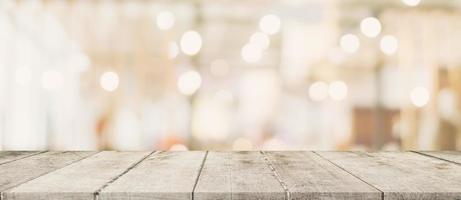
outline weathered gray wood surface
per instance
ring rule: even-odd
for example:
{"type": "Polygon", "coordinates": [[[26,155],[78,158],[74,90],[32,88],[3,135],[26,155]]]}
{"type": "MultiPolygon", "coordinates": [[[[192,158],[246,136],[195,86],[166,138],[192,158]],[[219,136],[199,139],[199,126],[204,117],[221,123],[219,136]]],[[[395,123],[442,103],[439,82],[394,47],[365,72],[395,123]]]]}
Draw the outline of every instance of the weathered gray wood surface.
{"type": "Polygon", "coordinates": [[[55,171],[35,179],[5,192],[3,196],[5,200],[17,200],[40,199],[56,200],[67,199],[86,199],[90,200],[94,199],[94,193],[136,163],[140,161],[152,152],[122,152],[108,151],[96,154],[55,171]]]}
{"type": "Polygon", "coordinates": [[[2,151],[4,152],[0,152],[0,165],[24,158],[41,153],[40,151],[2,151]]]}
{"type": "Polygon", "coordinates": [[[202,167],[206,154],[206,152],[190,151],[186,152],[163,152],[155,153],[138,165],[102,190],[99,195],[99,200],[104,200],[109,199],[113,200],[126,199],[135,200],[158,199],[190,199],[196,182],[202,167]]]}
{"type": "Polygon", "coordinates": [[[95,153],[96,152],[47,152],[39,154],[8,163],[0,165],[0,193],[12,187],[33,179],[45,174],[63,167],[77,161],[82,159],[95,153]]]}
{"type": "Polygon", "coordinates": [[[292,199],[379,199],[381,196],[381,192],[331,163],[327,160],[312,152],[265,152],[266,156],[278,174],[281,180],[285,183],[290,195],[292,199]]]}
{"type": "Polygon", "coordinates": [[[449,151],[422,151],[424,152],[419,152],[419,153],[435,157],[453,162],[460,164],[461,164],[461,152],[449,151]]]}
{"type": "Polygon", "coordinates": [[[262,154],[258,152],[209,152],[203,167],[201,175],[198,181],[197,186],[194,192],[194,199],[250,199],[285,199],[285,191],[273,172],[267,164],[262,154]]]}
{"type": "Polygon", "coordinates": [[[459,200],[461,197],[461,167],[456,164],[433,158],[411,152],[376,152],[372,153],[360,152],[319,152],[319,154],[364,181],[372,185],[384,193],[384,199],[406,199],[451,200],[459,200]]]}
{"type": "Polygon", "coordinates": [[[319,200],[348,199],[376,200],[393,199],[461,200],[461,175],[460,152],[309,152],[305,151],[291,152],[208,152],[200,151],[178,152],[106,152],[0,152],[0,200],[52,200],[56,199],[73,200],[105,200],[190,199],[198,200],[217,199],[314,199],[319,200]]]}

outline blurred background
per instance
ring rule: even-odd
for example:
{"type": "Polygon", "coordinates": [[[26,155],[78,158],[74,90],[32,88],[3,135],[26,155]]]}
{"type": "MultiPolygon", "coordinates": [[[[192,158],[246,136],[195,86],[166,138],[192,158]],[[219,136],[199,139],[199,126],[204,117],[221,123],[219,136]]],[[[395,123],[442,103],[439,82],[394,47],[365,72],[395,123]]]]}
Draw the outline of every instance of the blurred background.
{"type": "Polygon", "coordinates": [[[97,149],[140,150],[158,149],[166,150],[450,150],[461,149],[461,0],[251,0],[169,0],[0,0],[0,150],[93,150],[97,149]]]}

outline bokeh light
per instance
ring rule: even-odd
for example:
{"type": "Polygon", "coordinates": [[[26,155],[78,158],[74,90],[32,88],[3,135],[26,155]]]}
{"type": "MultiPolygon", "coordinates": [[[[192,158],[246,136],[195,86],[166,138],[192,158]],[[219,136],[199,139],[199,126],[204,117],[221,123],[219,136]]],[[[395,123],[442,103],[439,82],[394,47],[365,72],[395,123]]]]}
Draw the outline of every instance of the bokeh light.
{"type": "Polygon", "coordinates": [[[259,25],[261,31],[267,34],[271,35],[275,34],[279,32],[281,27],[281,22],[280,18],[277,15],[271,14],[261,17],[259,25]]]}
{"type": "Polygon", "coordinates": [[[100,77],[99,81],[101,88],[105,90],[110,92],[114,91],[118,88],[119,84],[119,77],[117,73],[112,71],[106,71],[108,72],[104,72],[100,77]]]}
{"type": "Polygon", "coordinates": [[[182,52],[187,55],[193,56],[199,52],[202,46],[202,39],[199,33],[195,31],[187,31],[182,35],[180,44],[182,52]]]}
{"type": "Polygon", "coordinates": [[[163,11],[159,13],[158,13],[156,17],[156,21],[158,28],[162,30],[166,30],[170,29],[174,26],[175,22],[175,18],[173,14],[169,11],[163,11]]]}
{"type": "Polygon", "coordinates": [[[363,34],[368,37],[373,38],[378,36],[381,32],[382,27],[381,22],[376,18],[372,17],[368,17],[364,19],[363,19],[360,24],[360,29],[363,34]]]}
{"type": "Polygon", "coordinates": [[[416,87],[414,88],[413,88],[410,94],[410,98],[413,105],[417,107],[421,107],[426,106],[430,99],[430,95],[428,90],[424,87],[416,87]]]}
{"type": "Polygon", "coordinates": [[[198,72],[194,71],[190,70],[192,71],[183,72],[178,79],[178,83],[177,84],[179,91],[180,92],[185,95],[191,95],[193,94],[200,88],[202,81],[201,75],[198,72]]]}
{"type": "Polygon", "coordinates": [[[356,35],[352,34],[344,34],[340,39],[340,43],[341,49],[345,52],[349,53],[353,53],[357,52],[360,47],[360,41],[358,37],[356,35]]]}
{"type": "Polygon", "coordinates": [[[325,82],[321,81],[316,81],[318,82],[314,82],[309,88],[309,92],[308,90],[309,96],[313,101],[320,101],[325,100],[328,96],[328,86],[325,82]]]}
{"type": "Polygon", "coordinates": [[[380,48],[383,53],[389,55],[395,54],[397,52],[398,48],[398,41],[396,37],[391,35],[387,35],[383,36],[380,42],[380,48]]]}

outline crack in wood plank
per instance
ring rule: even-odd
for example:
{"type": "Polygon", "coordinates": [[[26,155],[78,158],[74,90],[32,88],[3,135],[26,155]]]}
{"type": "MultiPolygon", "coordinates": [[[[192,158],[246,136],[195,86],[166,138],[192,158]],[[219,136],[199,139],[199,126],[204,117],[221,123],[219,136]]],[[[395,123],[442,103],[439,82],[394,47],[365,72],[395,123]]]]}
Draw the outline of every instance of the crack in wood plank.
{"type": "Polygon", "coordinates": [[[289,190],[285,182],[283,181],[278,173],[267,156],[265,155],[264,151],[259,151],[260,153],[263,157],[270,170],[273,172],[274,176],[280,184],[283,189],[285,192],[285,198],[286,200],[290,200],[291,199],[291,195],[289,190]]]}
{"type": "Polygon", "coordinates": [[[98,200],[100,192],[110,184],[114,182],[121,177],[127,173],[131,170],[133,169],[146,159],[151,156],[156,154],[160,152],[161,151],[153,151],[138,161],[134,163],[129,167],[121,173],[110,180],[100,188],[94,192],[94,200],[98,200]]]}
{"type": "Polygon", "coordinates": [[[370,186],[375,189],[381,193],[381,200],[384,200],[384,192],[373,185],[367,182],[356,175],[350,172],[344,168],[340,166],[335,163],[324,157],[318,153],[316,152],[318,151],[311,151],[315,154],[321,158],[324,159],[334,165],[340,169],[353,176],[359,180],[370,186]]]}
{"type": "Polygon", "coordinates": [[[409,152],[415,153],[420,155],[429,157],[437,159],[448,162],[458,165],[461,165],[461,163],[459,163],[455,161],[450,160],[440,157],[433,155],[428,154],[423,152],[415,151],[411,151],[409,152]]]}
{"type": "Polygon", "coordinates": [[[194,184],[191,195],[191,200],[194,200],[195,192],[196,188],[202,172],[204,165],[206,161],[206,159],[208,155],[209,151],[206,151],[206,152],[202,161],[197,177],[194,183],[194,184]]]}

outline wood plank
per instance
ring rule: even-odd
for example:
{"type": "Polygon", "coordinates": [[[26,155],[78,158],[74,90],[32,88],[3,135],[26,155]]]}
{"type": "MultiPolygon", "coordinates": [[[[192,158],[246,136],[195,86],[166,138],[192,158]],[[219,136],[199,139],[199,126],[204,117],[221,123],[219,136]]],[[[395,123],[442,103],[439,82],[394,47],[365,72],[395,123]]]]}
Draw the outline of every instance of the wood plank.
{"type": "Polygon", "coordinates": [[[377,200],[381,199],[381,192],[345,171],[339,168],[327,160],[312,152],[265,152],[266,156],[278,174],[280,178],[285,184],[289,192],[292,199],[356,199],[369,200],[373,199],[377,200]]]}
{"type": "Polygon", "coordinates": [[[376,152],[372,153],[360,152],[319,152],[317,153],[339,166],[384,192],[384,199],[392,200],[397,199],[414,200],[412,199],[443,200],[459,200],[461,196],[461,166],[456,164],[410,152],[376,152]]]}
{"type": "Polygon", "coordinates": [[[93,200],[96,192],[106,184],[123,173],[128,169],[150,154],[152,152],[125,152],[105,151],[79,161],[60,169],[23,184],[8,191],[4,192],[4,200],[28,200],[45,199],[49,200],[84,199],[93,200]]]}
{"type": "Polygon", "coordinates": [[[461,151],[421,151],[417,153],[419,153],[435,157],[453,162],[460,164],[461,164],[461,151]]]}
{"type": "Polygon", "coordinates": [[[193,189],[202,167],[202,164],[206,156],[206,152],[190,151],[185,152],[163,152],[155,153],[102,190],[99,194],[99,199],[104,200],[109,200],[128,199],[132,200],[163,199],[191,199],[193,189]]]}
{"type": "Polygon", "coordinates": [[[285,191],[265,161],[263,156],[258,152],[209,152],[196,188],[194,192],[194,199],[206,200],[219,199],[272,199],[285,199],[285,191]]]}
{"type": "Polygon", "coordinates": [[[0,154],[0,165],[6,163],[12,162],[23,158],[35,155],[41,153],[41,151],[1,151],[0,154]]]}
{"type": "Polygon", "coordinates": [[[46,152],[12,162],[0,165],[0,192],[4,191],[18,185],[31,180],[45,174],[58,169],[96,153],[97,152],[46,152]]]}

